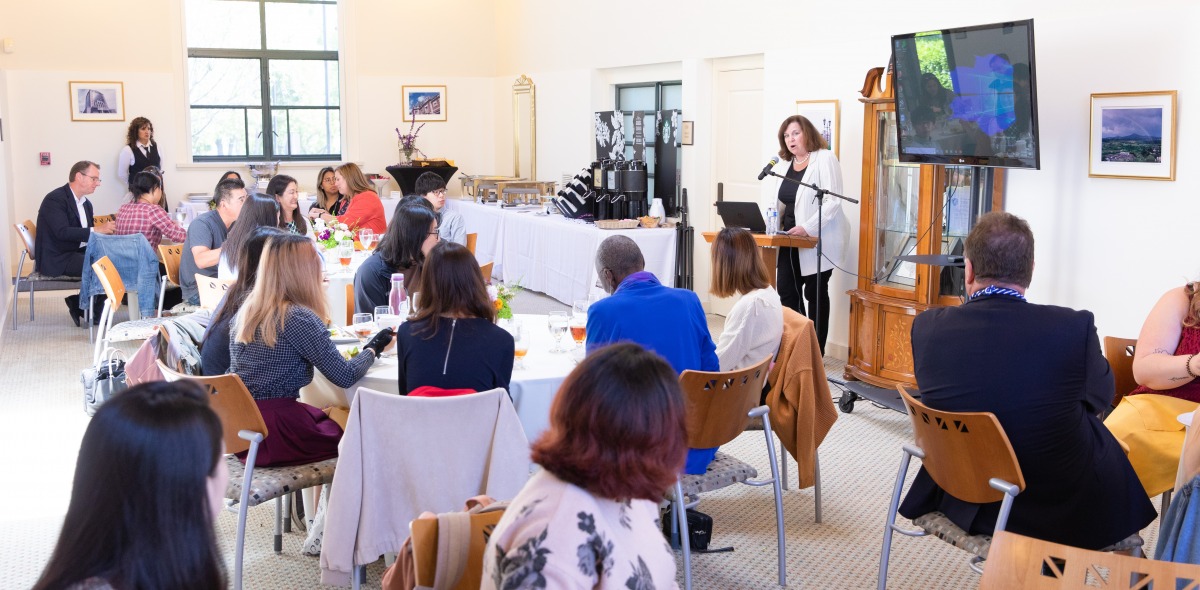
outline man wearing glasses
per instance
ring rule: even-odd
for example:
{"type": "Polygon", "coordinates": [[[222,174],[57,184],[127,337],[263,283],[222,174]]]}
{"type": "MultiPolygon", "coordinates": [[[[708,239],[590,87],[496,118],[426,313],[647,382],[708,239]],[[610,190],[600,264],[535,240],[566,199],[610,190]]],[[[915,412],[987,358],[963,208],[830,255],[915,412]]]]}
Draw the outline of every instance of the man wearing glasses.
{"type": "Polygon", "coordinates": [[[217,278],[222,246],[227,237],[229,228],[239,215],[247,195],[244,183],[240,180],[230,178],[221,181],[217,184],[213,200],[217,207],[197,217],[188,227],[188,234],[185,240],[180,262],[179,275],[184,301],[194,305],[199,305],[199,293],[195,276],[197,273],[209,277],[217,278]]]}
{"type": "MultiPolygon", "coordinates": [[[[93,206],[87,196],[93,193],[101,182],[98,165],[89,161],[80,161],[72,166],[69,173],[69,182],[47,194],[40,206],[37,218],[35,242],[35,269],[39,274],[49,277],[64,276],[81,277],[85,250],[90,233],[94,231],[111,235],[115,229],[115,221],[106,221],[98,225],[94,223],[93,206]]],[[[78,327],[80,316],[78,294],[65,298],[72,318],[78,327]]]]}

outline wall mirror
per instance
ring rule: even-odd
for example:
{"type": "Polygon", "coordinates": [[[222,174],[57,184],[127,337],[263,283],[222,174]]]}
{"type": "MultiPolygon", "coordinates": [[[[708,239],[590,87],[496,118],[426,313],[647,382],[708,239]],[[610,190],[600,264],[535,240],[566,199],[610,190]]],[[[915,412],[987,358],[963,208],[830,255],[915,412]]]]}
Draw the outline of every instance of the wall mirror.
{"type": "Polygon", "coordinates": [[[535,85],[525,74],[516,80],[512,88],[513,104],[514,140],[514,176],[530,180],[536,180],[536,104],[535,85]]]}

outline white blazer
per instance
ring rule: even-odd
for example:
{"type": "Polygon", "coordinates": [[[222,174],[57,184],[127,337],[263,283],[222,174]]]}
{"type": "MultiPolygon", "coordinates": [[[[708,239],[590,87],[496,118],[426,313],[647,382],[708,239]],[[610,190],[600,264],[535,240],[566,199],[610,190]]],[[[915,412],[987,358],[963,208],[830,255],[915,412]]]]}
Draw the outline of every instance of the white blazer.
{"type": "MultiPolygon", "coordinates": [[[[836,197],[825,197],[820,221],[824,259],[820,261],[820,272],[832,269],[831,261],[844,267],[843,258],[848,246],[850,226],[842,207],[842,200],[836,197]]],[[[825,148],[811,153],[810,160],[802,181],[841,194],[843,187],[840,164],[832,152],[825,148]]],[[[816,191],[802,186],[798,188],[794,209],[797,225],[815,238],[818,234],[818,205],[815,198],[816,191]]],[[[800,276],[808,276],[817,272],[817,253],[815,247],[799,249],[800,276]]],[[[781,227],[784,207],[777,199],[782,179],[770,176],[769,191],[762,204],[763,210],[773,206],[779,211],[781,227]]],[[[776,173],[785,176],[791,161],[781,161],[772,169],[776,173]]]]}

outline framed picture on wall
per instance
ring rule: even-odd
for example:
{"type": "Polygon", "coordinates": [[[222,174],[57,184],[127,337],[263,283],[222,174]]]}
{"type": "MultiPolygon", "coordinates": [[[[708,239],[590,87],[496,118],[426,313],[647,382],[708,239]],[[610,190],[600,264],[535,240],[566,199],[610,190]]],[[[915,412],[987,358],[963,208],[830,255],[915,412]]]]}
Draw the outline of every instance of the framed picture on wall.
{"type": "Polygon", "coordinates": [[[1164,91],[1115,93],[1091,93],[1089,148],[1089,177],[1175,181],[1176,113],[1177,91],[1164,91]]]}
{"type": "Polygon", "coordinates": [[[446,86],[402,86],[403,116],[403,122],[411,122],[415,118],[419,122],[436,121],[447,121],[447,95],[446,86]]]}
{"type": "Polygon", "coordinates": [[[69,86],[71,117],[71,121],[121,121],[125,120],[122,82],[70,81],[69,86]]]}
{"type": "Polygon", "coordinates": [[[840,159],[840,109],[839,100],[818,100],[796,101],[798,114],[808,119],[816,128],[825,140],[832,152],[840,159]]]}

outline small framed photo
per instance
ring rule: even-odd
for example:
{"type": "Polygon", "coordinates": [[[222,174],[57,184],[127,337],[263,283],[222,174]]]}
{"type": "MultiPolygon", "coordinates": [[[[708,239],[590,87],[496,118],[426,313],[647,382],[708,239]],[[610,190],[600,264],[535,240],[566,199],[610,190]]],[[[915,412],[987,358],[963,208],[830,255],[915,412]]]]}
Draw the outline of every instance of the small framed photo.
{"type": "Polygon", "coordinates": [[[1089,177],[1175,181],[1176,121],[1177,91],[1166,91],[1114,93],[1091,93],[1089,148],[1089,177]]]}
{"type": "Polygon", "coordinates": [[[822,136],[832,152],[840,159],[840,104],[838,100],[818,100],[796,101],[798,114],[808,119],[822,136]]]}
{"type": "Polygon", "coordinates": [[[402,86],[403,122],[410,122],[414,120],[421,122],[434,121],[447,121],[447,93],[446,86],[402,86]]]}
{"type": "Polygon", "coordinates": [[[71,81],[69,85],[71,116],[71,121],[125,121],[123,90],[123,82],[71,81]]]}
{"type": "Polygon", "coordinates": [[[682,121],[681,132],[681,145],[693,145],[694,121],[682,121]]]}

